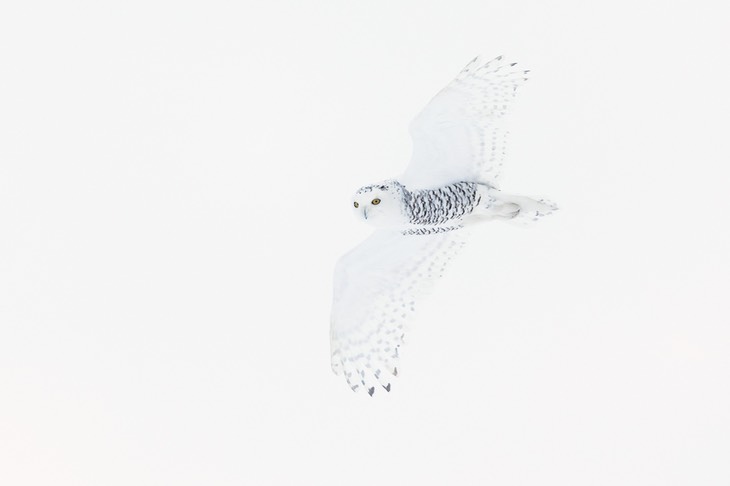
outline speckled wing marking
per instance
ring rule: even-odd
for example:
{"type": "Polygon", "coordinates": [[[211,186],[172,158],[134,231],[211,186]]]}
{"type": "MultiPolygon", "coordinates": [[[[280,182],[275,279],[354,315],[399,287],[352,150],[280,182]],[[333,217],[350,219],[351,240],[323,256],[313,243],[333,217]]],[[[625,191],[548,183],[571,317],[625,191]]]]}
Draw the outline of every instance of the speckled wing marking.
{"type": "Polygon", "coordinates": [[[333,305],[331,317],[331,365],[335,374],[343,374],[354,391],[365,390],[372,396],[376,389],[390,390],[392,377],[397,375],[397,364],[407,322],[416,309],[417,300],[429,287],[431,282],[441,276],[447,264],[463,245],[464,229],[426,234],[404,234],[399,230],[380,229],[339,260],[335,268],[333,305]]]}
{"type": "Polygon", "coordinates": [[[451,83],[438,93],[411,123],[410,130],[413,141],[413,154],[406,172],[398,179],[409,189],[429,189],[461,181],[482,182],[496,188],[502,164],[507,133],[503,125],[503,118],[512,102],[517,89],[527,78],[528,71],[521,69],[501,56],[488,61],[480,56],[468,64],[451,83]]]}

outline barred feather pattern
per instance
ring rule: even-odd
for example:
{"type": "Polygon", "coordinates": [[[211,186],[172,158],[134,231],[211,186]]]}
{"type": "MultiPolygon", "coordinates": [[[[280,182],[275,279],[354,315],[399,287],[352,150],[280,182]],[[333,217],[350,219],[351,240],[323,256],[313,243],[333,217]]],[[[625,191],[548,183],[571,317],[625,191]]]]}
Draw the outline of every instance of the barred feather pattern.
{"type": "Polygon", "coordinates": [[[405,207],[410,223],[420,225],[440,225],[450,221],[458,219],[472,212],[474,208],[478,206],[481,201],[481,196],[477,190],[478,184],[469,182],[461,182],[434,189],[412,191],[404,190],[403,194],[405,207]]]}
{"type": "Polygon", "coordinates": [[[401,234],[408,236],[415,235],[431,235],[440,233],[444,233],[456,230],[463,228],[463,225],[458,225],[454,226],[438,226],[422,227],[411,229],[402,230],[401,234]]]}

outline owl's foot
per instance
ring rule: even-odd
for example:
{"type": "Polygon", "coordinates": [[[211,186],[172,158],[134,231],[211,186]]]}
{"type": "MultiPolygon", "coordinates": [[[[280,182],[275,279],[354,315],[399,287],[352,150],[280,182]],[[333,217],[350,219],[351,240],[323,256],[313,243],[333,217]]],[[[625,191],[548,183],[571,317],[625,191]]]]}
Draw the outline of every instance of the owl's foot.
{"type": "Polygon", "coordinates": [[[504,203],[494,207],[494,215],[506,219],[512,219],[518,216],[521,212],[521,208],[518,204],[512,203],[504,203]]]}
{"type": "Polygon", "coordinates": [[[512,220],[521,224],[529,223],[537,221],[546,216],[551,214],[558,209],[556,204],[544,198],[538,199],[522,196],[517,196],[503,193],[500,191],[490,188],[488,195],[491,203],[487,210],[491,215],[508,220],[512,220]]]}

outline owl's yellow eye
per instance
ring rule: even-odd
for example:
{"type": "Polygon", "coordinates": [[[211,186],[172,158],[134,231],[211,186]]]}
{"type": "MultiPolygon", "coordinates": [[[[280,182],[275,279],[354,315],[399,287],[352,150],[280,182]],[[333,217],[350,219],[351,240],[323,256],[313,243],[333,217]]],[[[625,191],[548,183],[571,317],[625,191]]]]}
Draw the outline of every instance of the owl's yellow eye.
{"type": "Polygon", "coordinates": [[[359,203],[358,202],[354,202],[354,207],[357,208],[359,207],[359,203]]]}
{"type": "Polygon", "coordinates": [[[381,200],[378,198],[376,198],[371,201],[371,202],[373,205],[377,205],[380,204],[381,200]]]}

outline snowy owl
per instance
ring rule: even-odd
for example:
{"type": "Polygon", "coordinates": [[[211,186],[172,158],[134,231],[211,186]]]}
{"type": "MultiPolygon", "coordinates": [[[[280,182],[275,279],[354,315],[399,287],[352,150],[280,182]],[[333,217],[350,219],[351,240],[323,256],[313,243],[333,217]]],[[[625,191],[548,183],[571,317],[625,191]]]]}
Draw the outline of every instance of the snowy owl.
{"type": "Polygon", "coordinates": [[[350,203],[356,217],[377,228],[372,235],[338,261],[335,269],[333,305],[331,316],[331,366],[336,375],[343,374],[352,391],[366,390],[371,397],[380,388],[390,391],[392,378],[398,374],[397,362],[404,335],[404,326],[415,310],[416,301],[433,280],[441,275],[445,267],[464,243],[464,228],[480,221],[499,219],[528,222],[536,220],[558,208],[548,201],[505,194],[499,190],[497,182],[502,164],[505,136],[503,118],[518,88],[526,79],[527,72],[501,56],[488,60],[480,56],[471,61],[450,83],[433,98],[411,124],[410,131],[413,141],[413,153],[406,171],[399,177],[359,188],[350,203]]]}

